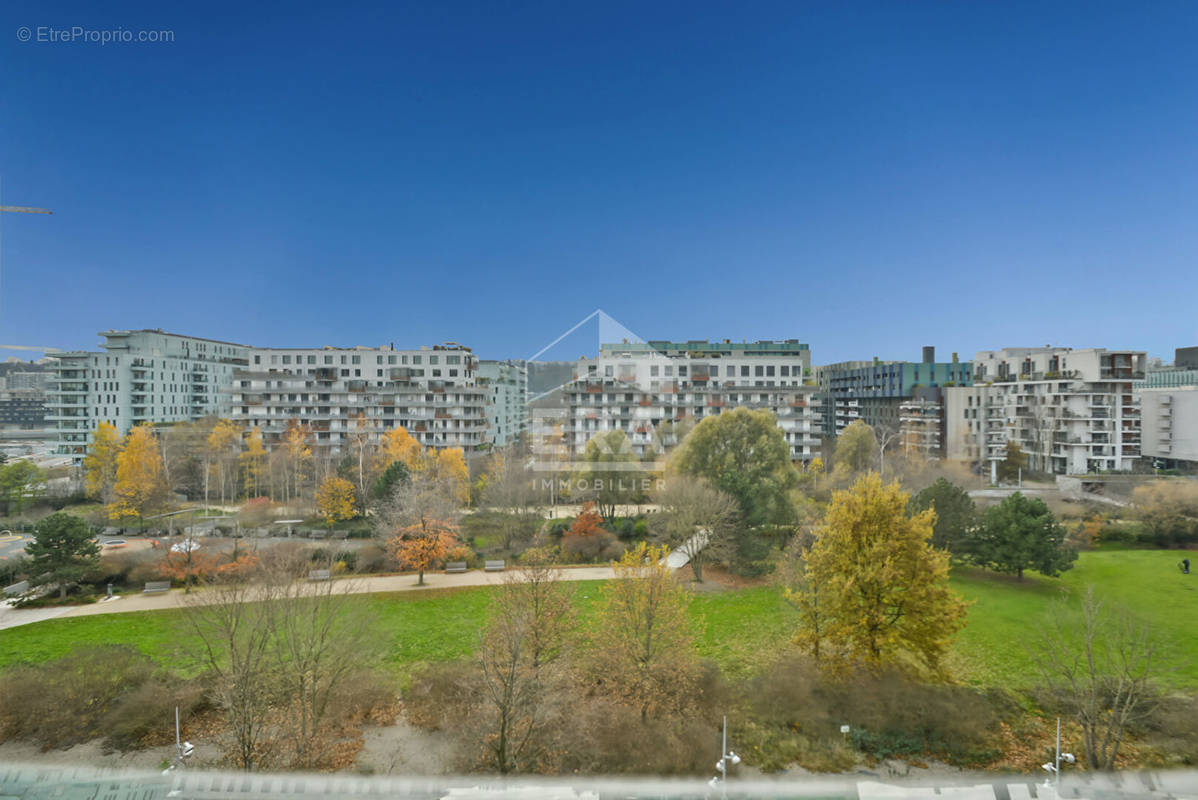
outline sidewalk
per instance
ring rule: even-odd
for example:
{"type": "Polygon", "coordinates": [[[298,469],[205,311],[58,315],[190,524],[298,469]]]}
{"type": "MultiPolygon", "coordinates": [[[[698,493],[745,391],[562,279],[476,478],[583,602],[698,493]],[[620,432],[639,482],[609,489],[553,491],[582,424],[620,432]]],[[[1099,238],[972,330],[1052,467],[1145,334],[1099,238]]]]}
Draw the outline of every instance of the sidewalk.
{"type": "MultiPolygon", "coordinates": [[[[30,609],[16,609],[0,604],[0,630],[52,619],[127,612],[163,610],[182,607],[187,602],[198,599],[202,602],[203,594],[198,592],[186,595],[182,589],[174,589],[167,593],[151,595],[135,594],[87,605],[30,609]]],[[[462,574],[425,573],[425,586],[418,586],[416,574],[369,577],[353,577],[334,581],[335,586],[344,587],[348,593],[370,593],[410,591],[492,585],[502,583],[505,573],[474,570],[462,574]]],[[[615,573],[611,567],[582,567],[558,569],[560,580],[576,581],[613,579],[615,573]]]]}

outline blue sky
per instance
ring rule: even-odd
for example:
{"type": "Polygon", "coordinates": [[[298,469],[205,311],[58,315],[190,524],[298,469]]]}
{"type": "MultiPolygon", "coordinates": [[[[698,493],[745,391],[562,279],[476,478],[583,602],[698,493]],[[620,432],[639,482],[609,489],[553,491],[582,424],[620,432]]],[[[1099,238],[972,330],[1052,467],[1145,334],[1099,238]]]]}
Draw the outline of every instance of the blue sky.
{"type": "MultiPolygon", "coordinates": [[[[526,357],[598,307],[646,338],[798,338],[811,344],[816,363],[852,358],[917,358],[922,343],[946,352],[1031,344],[1144,348],[1156,356],[1198,342],[1198,11],[1192,3],[618,3],[290,3],[5,3],[0,10],[0,177],[3,203],[51,207],[54,217],[4,214],[0,342],[90,348],[102,328],[151,327],[265,345],[466,343],[485,357],[526,357]],[[18,42],[19,27],[173,30],[173,44],[18,42]]],[[[594,336],[568,340],[545,357],[574,358],[593,348],[594,336]]]]}

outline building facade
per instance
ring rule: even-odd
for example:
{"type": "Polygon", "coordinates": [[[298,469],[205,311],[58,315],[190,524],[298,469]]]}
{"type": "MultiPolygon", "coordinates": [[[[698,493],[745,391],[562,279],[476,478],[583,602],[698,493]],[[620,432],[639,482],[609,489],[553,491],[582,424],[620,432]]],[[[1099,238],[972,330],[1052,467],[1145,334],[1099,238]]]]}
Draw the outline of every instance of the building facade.
{"type": "MultiPolygon", "coordinates": [[[[935,347],[923,347],[922,362],[886,361],[881,360],[844,362],[819,367],[819,383],[830,399],[833,413],[829,417],[828,435],[838,435],[853,421],[862,420],[876,429],[882,429],[902,436],[904,440],[917,438],[913,425],[921,431],[930,427],[928,414],[939,411],[937,402],[931,402],[929,398],[938,399],[938,395],[925,395],[923,402],[913,403],[917,390],[971,385],[973,381],[973,364],[961,363],[955,352],[950,362],[935,362],[935,347]],[[908,430],[903,430],[904,418],[908,423],[908,430]]],[[[943,420],[937,416],[937,425],[942,432],[943,420]]]]}
{"type": "Polygon", "coordinates": [[[811,374],[809,346],[795,340],[736,343],[726,341],[713,343],[705,341],[602,344],[599,357],[579,359],[575,379],[563,389],[565,399],[564,430],[566,444],[574,455],[582,455],[588,441],[598,433],[619,429],[627,434],[635,453],[643,459],[659,453],[672,442],[663,432],[669,424],[690,420],[697,421],[736,408],[765,409],[774,413],[788,444],[792,460],[806,463],[818,456],[823,422],[823,405],[811,374]]]}
{"type": "Polygon", "coordinates": [[[102,332],[101,352],[79,351],[50,354],[55,366],[48,388],[46,421],[57,437],[59,454],[71,456],[75,463],[81,462],[94,429],[102,421],[108,421],[124,435],[136,424],[190,421],[210,415],[229,416],[231,399],[228,390],[234,370],[246,367],[249,348],[245,345],[181,335],[157,330],[113,330],[102,332]]]}
{"type": "Polygon", "coordinates": [[[492,445],[501,447],[513,443],[526,431],[528,415],[528,369],[522,361],[480,360],[478,367],[478,383],[487,393],[487,441],[492,445]]]}
{"type": "Polygon", "coordinates": [[[1149,371],[1144,380],[1135,382],[1134,390],[1140,402],[1142,419],[1142,456],[1152,460],[1152,467],[1198,469],[1198,347],[1177,348],[1173,366],[1149,371]]]}
{"type": "Polygon", "coordinates": [[[1007,442],[1016,442],[1027,456],[1028,469],[1055,474],[1081,474],[1091,472],[1132,470],[1141,454],[1141,407],[1133,391],[1133,381],[1144,378],[1147,357],[1144,352],[1044,347],[1040,348],[1011,348],[977,353],[973,366],[974,387],[945,390],[946,452],[950,458],[988,463],[993,476],[997,463],[1006,457],[1007,442]]]}
{"type": "Polygon", "coordinates": [[[248,367],[230,376],[231,418],[242,426],[259,428],[268,447],[279,441],[289,424],[306,426],[314,445],[337,454],[360,434],[375,444],[386,430],[402,426],[425,447],[460,447],[469,453],[487,442],[487,390],[477,382],[478,360],[469,348],[453,343],[415,350],[396,350],[390,347],[314,348],[251,348],[248,367]]]}

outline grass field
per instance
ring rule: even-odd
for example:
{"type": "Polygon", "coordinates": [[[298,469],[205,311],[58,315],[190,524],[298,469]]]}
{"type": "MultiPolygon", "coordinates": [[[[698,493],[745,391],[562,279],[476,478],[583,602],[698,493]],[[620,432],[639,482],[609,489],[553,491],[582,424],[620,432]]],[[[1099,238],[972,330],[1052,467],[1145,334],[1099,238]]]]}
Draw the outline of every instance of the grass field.
{"type": "MultiPolygon", "coordinates": [[[[975,685],[1025,686],[1036,680],[1026,644],[1049,607],[1064,589],[1075,594],[1090,583],[1105,597],[1122,604],[1152,623],[1174,669],[1166,680],[1177,686],[1198,687],[1198,574],[1181,575],[1175,564],[1182,556],[1170,551],[1110,551],[1082,553],[1076,567],[1057,580],[1028,574],[1023,582],[974,569],[956,569],[951,580],[955,589],[971,603],[967,625],[958,638],[950,661],[956,677],[975,685]]],[[[487,615],[491,590],[486,588],[357,596],[384,659],[403,677],[417,664],[450,660],[469,654],[487,615]]],[[[168,667],[186,672],[195,668],[185,658],[190,639],[180,612],[164,611],[102,615],[52,620],[0,632],[0,667],[23,661],[41,662],[64,654],[77,644],[128,642],[168,667]]],[[[796,617],[774,588],[757,588],[697,595],[692,605],[701,656],[715,660],[732,680],[744,680],[787,648],[796,617]]],[[[575,603],[585,624],[601,591],[598,582],[575,583],[575,603]]]]}

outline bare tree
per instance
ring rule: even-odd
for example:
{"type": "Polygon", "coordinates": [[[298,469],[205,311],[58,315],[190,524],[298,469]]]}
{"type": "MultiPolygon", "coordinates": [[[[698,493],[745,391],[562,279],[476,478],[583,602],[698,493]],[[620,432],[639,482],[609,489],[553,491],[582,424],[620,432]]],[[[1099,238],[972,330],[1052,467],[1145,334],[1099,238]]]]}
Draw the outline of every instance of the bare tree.
{"type": "Polygon", "coordinates": [[[551,561],[543,551],[530,550],[518,570],[505,576],[503,586],[495,597],[491,623],[482,638],[476,658],[480,676],[477,688],[484,723],[488,728],[487,744],[489,759],[502,774],[521,769],[535,748],[536,737],[552,714],[551,688],[558,677],[557,668],[567,635],[573,624],[569,591],[558,579],[558,574],[550,565],[551,561]]]}
{"type": "Polygon", "coordinates": [[[258,580],[258,576],[240,575],[209,586],[207,592],[191,598],[185,607],[184,619],[201,643],[200,660],[215,678],[213,694],[217,704],[224,713],[231,741],[227,747],[234,765],[247,771],[270,766],[276,732],[271,723],[277,692],[277,674],[271,652],[271,635],[269,589],[258,580]]]}
{"type": "Polygon", "coordinates": [[[738,517],[739,507],[735,499],[700,477],[677,475],[669,478],[654,497],[661,510],[651,518],[651,526],[657,542],[687,555],[696,582],[703,582],[702,570],[705,561],[730,556],[730,535],[738,517]]]}
{"type": "Polygon", "coordinates": [[[510,550],[515,541],[524,534],[532,517],[539,517],[539,499],[531,472],[528,467],[526,454],[519,446],[511,445],[492,454],[486,476],[484,500],[488,506],[505,514],[501,527],[502,544],[506,550],[510,550]]]}
{"type": "Polygon", "coordinates": [[[879,460],[879,474],[884,477],[885,473],[885,453],[887,448],[901,435],[899,430],[883,423],[880,423],[872,428],[877,443],[879,460]]]}
{"type": "Polygon", "coordinates": [[[1108,606],[1089,587],[1081,599],[1081,625],[1062,600],[1051,613],[1035,649],[1036,662],[1049,687],[1064,709],[1073,714],[1082,727],[1086,759],[1091,769],[1112,771],[1128,726],[1148,714],[1155,706],[1154,678],[1158,670],[1156,647],[1148,625],[1132,616],[1126,609],[1108,606]]]}
{"type": "Polygon", "coordinates": [[[331,709],[331,701],[342,681],[371,657],[366,625],[345,581],[306,581],[310,562],[297,552],[268,566],[270,648],[280,685],[285,697],[293,766],[303,768],[319,767],[321,747],[331,709]]]}

